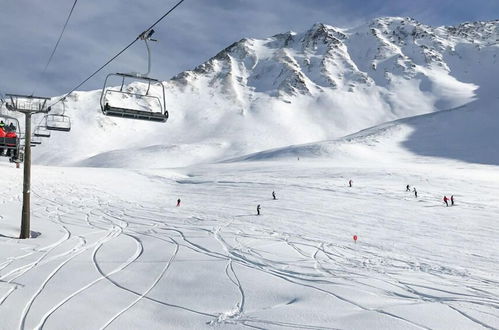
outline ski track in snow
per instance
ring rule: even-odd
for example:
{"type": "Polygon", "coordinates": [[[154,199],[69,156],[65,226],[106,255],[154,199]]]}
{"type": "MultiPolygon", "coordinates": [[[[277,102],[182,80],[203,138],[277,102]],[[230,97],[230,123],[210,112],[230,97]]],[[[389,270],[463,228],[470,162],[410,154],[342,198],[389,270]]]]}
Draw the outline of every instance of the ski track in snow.
{"type": "MultiPolygon", "coordinates": [[[[274,182],[252,182],[250,177],[241,182],[227,178],[196,183],[197,178],[180,183],[156,181],[172,190],[172,194],[186,196],[180,208],[165,206],[161,199],[144,202],[132,202],[92,185],[77,187],[76,183],[66,186],[36,185],[33,190],[34,218],[42,223],[32,226],[43,232],[43,223],[52,226],[52,241],[38,247],[37,239],[20,242],[18,255],[0,260],[0,284],[8,286],[0,298],[0,308],[15,302],[11,314],[17,315],[17,320],[7,324],[23,329],[53,328],[63,319],[63,306],[65,312],[81,304],[96,304],[86,299],[88,293],[96,294],[96,286],[113,288],[121,293],[120,304],[97,313],[93,326],[102,329],[122,327],[126,319],[137,313],[136,306],[143,301],[165,310],[165,318],[174,310],[203,320],[197,327],[224,326],[263,329],[272,328],[329,329],[344,328],[344,322],[334,326],[316,316],[307,320],[274,317],[267,312],[289,310],[291,315],[300,309],[304,292],[311,296],[326,296],[353,313],[378,314],[377,318],[394,326],[421,329],[434,329],[432,322],[397,311],[396,306],[407,307],[435,303],[447,307],[458,323],[465,320],[479,328],[496,329],[499,325],[498,277],[447,262],[438,255],[415,255],[365,238],[369,233],[365,229],[358,244],[339,237],[336,230],[320,235],[325,223],[342,217],[352,205],[371,199],[383,200],[392,205],[407,203],[412,207],[434,203],[428,194],[416,202],[406,194],[388,191],[382,186],[371,189],[367,186],[350,189],[339,186],[326,188],[322,183],[279,182],[283,197],[275,201],[268,201],[260,195],[278,184],[274,182]],[[186,260],[185,253],[213,263],[225,263],[217,276],[228,298],[223,302],[227,309],[221,310],[162,293],[159,287],[170,286],[182,276],[177,269],[186,260]],[[280,293],[279,301],[256,303],[254,299],[255,284],[248,279],[249,272],[295,288],[299,294],[295,296],[293,290],[280,293]],[[55,295],[51,290],[61,281],[69,281],[64,275],[79,264],[87,265],[88,269],[83,282],[55,295]],[[153,262],[154,270],[140,275],[144,285],[140,287],[125,279],[140,271],[141,260],[156,255],[163,260],[153,262]],[[329,209],[316,208],[313,196],[333,195],[338,208],[333,215],[329,209]],[[101,263],[100,254],[108,256],[119,245],[120,261],[111,268],[101,263]],[[255,203],[263,203],[262,217],[255,217],[252,208],[255,203]],[[388,303],[376,303],[363,299],[363,295],[387,299],[388,303]],[[240,198],[247,201],[231,203],[240,188],[245,190],[240,198]],[[166,248],[164,252],[153,251],[157,243],[166,248]],[[305,220],[309,227],[298,230],[305,220]],[[206,201],[197,208],[195,202],[206,201]],[[347,294],[352,288],[356,295],[347,294]]],[[[367,207],[353,226],[355,234],[365,226],[375,231],[384,226],[397,226],[367,207]]],[[[422,221],[418,235],[423,237],[437,225],[432,222],[422,221]]],[[[460,207],[474,212],[480,204],[468,202],[460,207]]],[[[193,269],[193,272],[216,272],[218,268],[193,269]]],[[[334,307],[330,315],[324,314],[325,320],[335,316],[334,307]]],[[[199,291],[205,287],[200,277],[199,291]]],[[[483,262],[488,263],[490,259],[482,255],[483,262]]]]}

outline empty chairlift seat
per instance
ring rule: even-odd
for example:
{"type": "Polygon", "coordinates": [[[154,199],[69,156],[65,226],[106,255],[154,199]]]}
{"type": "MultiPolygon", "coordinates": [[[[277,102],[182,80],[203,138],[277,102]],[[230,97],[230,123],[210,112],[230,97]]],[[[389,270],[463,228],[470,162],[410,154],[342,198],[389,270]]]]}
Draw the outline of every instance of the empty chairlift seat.
{"type": "Polygon", "coordinates": [[[51,136],[51,133],[49,129],[45,126],[37,126],[33,134],[35,137],[48,138],[51,136]]]}
{"type": "Polygon", "coordinates": [[[71,122],[70,117],[62,114],[50,114],[46,115],[46,129],[52,131],[58,131],[69,132],[71,129],[71,122]]]}
{"type": "Polygon", "coordinates": [[[42,142],[41,138],[34,136],[31,140],[31,145],[38,145],[42,144],[42,142]]]}
{"type": "Polygon", "coordinates": [[[102,113],[108,116],[151,121],[158,122],[166,122],[168,118],[168,114],[165,104],[165,89],[163,83],[158,80],[138,75],[138,76],[130,74],[117,73],[115,74],[109,74],[106,78],[102,92],[100,102],[102,113]],[[120,86],[116,87],[107,86],[113,78],[119,78],[121,82],[120,86]],[[157,93],[153,96],[151,92],[157,93]],[[150,87],[153,87],[153,92],[150,87]]]}

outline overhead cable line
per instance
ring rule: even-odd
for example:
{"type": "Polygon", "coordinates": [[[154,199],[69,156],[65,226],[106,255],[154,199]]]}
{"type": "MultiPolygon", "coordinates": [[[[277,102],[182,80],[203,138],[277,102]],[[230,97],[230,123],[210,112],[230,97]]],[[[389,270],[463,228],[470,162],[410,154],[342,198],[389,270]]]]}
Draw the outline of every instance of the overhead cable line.
{"type": "MultiPolygon", "coordinates": [[[[64,33],[71,17],[78,0],[75,0],[71,8],[63,27],[58,39],[49,57],[41,74],[42,77],[46,72],[52,60],[61,40],[64,33]]],[[[35,90],[33,90],[32,95],[34,94],[35,90]]]]}
{"type": "Polygon", "coordinates": [[[136,42],[142,38],[149,31],[154,27],[179,6],[186,0],[181,0],[169,10],[149,27],[141,33],[131,42],[124,48],[115,55],[84,80],[79,84],[72,89],[57,101],[49,106],[52,106],[62,101],[72,93],[83,85],[92,78],[104,68],[108,65],[123,53],[129,48],[136,42]]]}

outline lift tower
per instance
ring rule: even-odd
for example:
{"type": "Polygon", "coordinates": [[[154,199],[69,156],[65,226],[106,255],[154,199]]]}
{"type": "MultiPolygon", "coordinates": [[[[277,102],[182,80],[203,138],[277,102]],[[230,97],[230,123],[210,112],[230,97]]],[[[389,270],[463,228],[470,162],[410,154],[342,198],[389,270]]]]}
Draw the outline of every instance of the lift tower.
{"type": "Polygon", "coordinates": [[[23,190],[23,201],[21,226],[20,239],[25,239],[30,237],[30,192],[31,170],[31,119],[32,115],[40,113],[46,113],[50,111],[50,107],[47,106],[47,102],[51,98],[24,95],[10,94],[6,94],[6,106],[8,110],[23,113],[25,116],[25,137],[23,190]]]}

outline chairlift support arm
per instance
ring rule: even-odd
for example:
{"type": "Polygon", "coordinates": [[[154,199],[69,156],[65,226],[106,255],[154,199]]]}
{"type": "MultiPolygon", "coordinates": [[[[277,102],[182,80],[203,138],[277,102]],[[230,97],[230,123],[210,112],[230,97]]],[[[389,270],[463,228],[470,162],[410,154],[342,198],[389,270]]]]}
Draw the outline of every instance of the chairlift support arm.
{"type": "Polygon", "coordinates": [[[155,31],[154,29],[150,29],[141,33],[138,37],[138,39],[143,40],[145,43],[147,51],[147,57],[148,61],[147,72],[142,74],[137,74],[137,76],[146,77],[150,74],[151,68],[151,51],[148,42],[149,41],[157,42],[157,40],[151,38],[155,31]]]}

